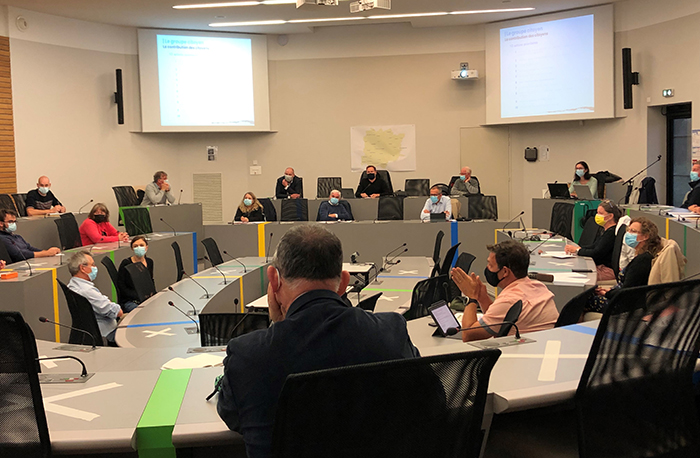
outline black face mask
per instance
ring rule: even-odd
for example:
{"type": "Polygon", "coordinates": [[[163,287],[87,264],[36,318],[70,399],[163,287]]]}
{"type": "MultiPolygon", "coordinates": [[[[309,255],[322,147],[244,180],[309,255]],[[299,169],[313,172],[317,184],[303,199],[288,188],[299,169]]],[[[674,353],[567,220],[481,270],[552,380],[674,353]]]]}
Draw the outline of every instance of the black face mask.
{"type": "Polygon", "coordinates": [[[96,223],[103,223],[107,221],[107,219],[106,215],[95,215],[94,214],[93,219],[96,223]]]}
{"type": "Polygon", "coordinates": [[[485,279],[486,279],[490,286],[497,287],[500,282],[503,280],[498,278],[498,272],[500,272],[500,270],[496,272],[493,272],[488,269],[488,267],[485,267],[484,274],[485,279]]]}
{"type": "Polygon", "coordinates": [[[368,173],[367,176],[369,180],[371,180],[375,179],[376,175],[377,174],[372,173],[368,173]]]}

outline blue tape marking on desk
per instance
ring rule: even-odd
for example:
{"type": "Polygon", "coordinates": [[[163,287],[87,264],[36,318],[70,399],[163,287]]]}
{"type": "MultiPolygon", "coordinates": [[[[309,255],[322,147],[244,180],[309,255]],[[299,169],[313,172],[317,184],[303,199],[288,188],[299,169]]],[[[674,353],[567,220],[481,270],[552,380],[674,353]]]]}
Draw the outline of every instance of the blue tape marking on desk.
{"type": "MultiPolygon", "coordinates": [[[[451,221],[450,225],[451,233],[451,246],[455,246],[459,242],[458,223],[455,219],[455,221],[451,221]]],[[[459,249],[455,254],[455,255],[452,261],[452,265],[450,266],[454,267],[459,256],[459,249]]]]}
{"type": "Polygon", "coordinates": [[[561,328],[563,329],[570,330],[576,332],[582,333],[590,335],[595,335],[597,331],[597,329],[596,328],[592,328],[578,324],[573,324],[575,325],[565,326],[561,328]]]}
{"type": "Polygon", "coordinates": [[[424,276],[418,276],[398,275],[394,276],[390,275],[380,275],[376,278],[392,278],[413,279],[426,279],[430,277],[424,276]]]}
{"type": "Polygon", "coordinates": [[[155,323],[133,324],[128,325],[125,327],[130,328],[147,327],[160,326],[173,325],[190,324],[194,322],[190,321],[177,321],[175,322],[167,322],[155,323]]]}
{"type": "Polygon", "coordinates": [[[198,253],[197,244],[197,233],[193,231],[192,235],[193,239],[193,272],[194,274],[198,273],[198,256],[197,251],[198,253]]]}

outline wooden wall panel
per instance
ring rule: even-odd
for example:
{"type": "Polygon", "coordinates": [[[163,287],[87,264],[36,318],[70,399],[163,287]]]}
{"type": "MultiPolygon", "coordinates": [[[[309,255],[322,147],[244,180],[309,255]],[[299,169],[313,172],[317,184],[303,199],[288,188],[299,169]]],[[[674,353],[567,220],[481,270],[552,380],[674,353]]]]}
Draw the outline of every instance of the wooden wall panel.
{"type": "Polygon", "coordinates": [[[0,193],[17,193],[15,152],[12,98],[9,37],[0,37],[0,193]]]}

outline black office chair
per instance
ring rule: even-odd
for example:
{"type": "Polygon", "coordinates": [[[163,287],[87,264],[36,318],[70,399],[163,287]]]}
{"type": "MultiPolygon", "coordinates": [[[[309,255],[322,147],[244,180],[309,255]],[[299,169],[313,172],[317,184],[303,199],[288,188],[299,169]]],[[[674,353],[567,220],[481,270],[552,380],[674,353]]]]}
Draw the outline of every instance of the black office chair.
{"type": "Polygon", "coordinates": [[[573,240],[571,233],[574,208],[573,204],[561,202],[558,202],[553,205],[551,214],[549,230],[570,240],[573,240]]]}
{"type": "Polygon", "coordinates": [[[118,285],[118,271],[112,259],[108,256],[104,256],[101,260],[102,265],[106,268],[114,287],[117,294],[117,301],[120,305],[124,304],[120,289],[118,285]]]}
{"type": "Polygon", "coordinates": [[[332,190],[336,190],[340,191],[342,187],[342,177],[317,177],[317,198],[328,198],[332,190]]]}
{"type": "Polygon", "coordinates": [[[362,309],[369,312],[373,312],[376,307],[377,302],[380,296],[382,296],[383,292],[380,292],[376,294],[366,298],[361,301],[356,306],[362,309]]]}
{"type": "Polygon", "coordinates": [[[405,179],[405,188],[404,190],[408,196],[428,196],[430,189],[430,179],[405,179]]]}
{"type": "Polygon", "coordinates": [[[440,191],[443,196],[449,196],[451,191],[451,187],[447,184],[443,183],[435,183],[430,187],[437,187],[440,191]]]}
{"type": "Polygon", "coordinates": [[[700,280],[689,281],[621,289],[609,303],[600,322],[588,356],[575,397],[578,424],[580,457],[700,457],[700,430],[692,380],[700,347],[700,280]]]}
{"type": "Polygon", "coordinates": [[[584,224],[582,232],[578,242],[579,246],[590,246],[594,244],[597,239],[603,232],[603,228],[595,222],[595,218],[588,218],[584,224]]]}
{"type": "Polygon", "coordinates": [[[612,259],[612,268],[615,274],[616,280],[619,280],[620,268],[620,260],[622,247],[624,243],[624,237],[627,229],[627,225],[623,224],[618,228],[613,248],[612,259]]]}
{"type": "Polygon", "coordinates": [[[259,198],[258,200],[263,207],[263,212],[265,217],[265,221],[270,222],[277,222],[277,212],[270,198],[259,198]]]}
{"type": "Polygon", "coordinates": [[[17,212],[20,217],[27,217],[26,206],[26,199],[27,193],[13,193],[12,196],[17,212]]]}
{"type": "Polygon", "coordinates": [[[281,201],[281,217],[280,221],[308,221],[308,199],[298,198],[296,199],[286,199],[281,201]]]}
{"type": "MultiPolygon", "coordinates": [[[[93,308],[89,301],[83,296],[70,290],[64,283],[56,279],[62,290],[66,299],[72,320],[71,327],[80,329],[92,335],[95,339],[94,345],[98,346],[106,346],[105,340],[102,336],[98,326],[93,308]]],[[[75,330],[71,330],[69,340],[69,344],[88,345],[93,345],[92,339],[84,333],[75,330]]]]}
{"type": "Polygon", "coordinates": [[[135,262],[137,263],[132,263],[126,266],[126,270],[137,297],[138,302],[141,303],[156,294],[156,289],[149,270],[142,262],[135,262]]]}
{"type": "Polygon", "coordinates": [[[132,186],[114,186],[112,188],[114,192],[119,207],[139,206],[141,202],[138,197],[136,192],[132,186]]]}
{"type": "Polygon", "coordinates": [[[482,427],[488,384],[492,368],[500,355],[500,350],[486,350],[373,363],[288,375],[277,405],[272,442],[273,454],[276,458],[327,457],[351,458],[362,457],[412,458],[455,457],[478,458],[484,435],[482,427]]]}
{"type": "Polygon", "coordinates": [[[199,313],[200,331],[200,342],[201,346],[226,346],[231,339],[259,329],[266,329],[270,324],[270,319],[268,313],[250,313],[246,315],[245,313],[199,313]]]}
{"type": "Polygon", "coordinates": [[[177,274],[177,278],[178,283],[183,278],[184,266],[181,253],[181,250],[177,242],[173,242],[171,245],[174,253],[176,264],[177,274]]]}
{"type": "Polygon", "coordinates": [[[452,176],[450,180],[448,186],[451,193],[451,191],[456,181],[460,179],[460,176],[452,176]]]}
{"type": "Polygon", "coordinates": [[[36,359],[38,354],[35,340],[30,328],[18,311],[0,311],[0,407],[0,456],[6,457],[41,458],[51,458],[51,444],[38,375],[40,368],[36,359]]]}
{"type": "Polygon", "coordinates": [[[496,196],[489,196],[473,194],[468,196],[467,201],[467,218],[474,220],[497,220],[498,218],[497,200],[496,196]]]}
{"type": "Polygon", "coordinates": [[[207,253],[209,259],[213,266],[218,266],[224,262],[220,251],[216,242],[213,238],[209,237],[202,240],[201,242],[205,249],[207,253]]]}
{"type": "Polygon", "coordinates": [[[354,199],[355,197],[355,191],[351,188],[340,188],[342,200],[343,199],[354,199]]]}
{"type": "Polygon", "coordinates": [[[60,218],[54,220],[57,227],[61,244],[61,248],[63,251],[83,246],[77,222],[72,213],[65,213],[60,215],[60,218]]]}
{"type": "Polygon", "coordinates": [[[579,294],[567,302],[562,309],[556,322],[554,327],[559,327],[577,324],[581,319],[585,307],[590,299],[591,296],[595,294],[596,286],[588,289],[579,294]]]}
{"type": "Polygon", "coordinates": [[[379,198],[377,220],[383,221],[388,220],[403,220],[403,197],[385,196],[379,198]]]}
{"type": "MultiPolygon", "coordinates": [[[[458,257],[455,266],[461,268],[465,273],[469,274],[472,263],[476,259],[474,255],[466,252],[462,252],[458,257]]],[[[450,276],[449,284],[450,294],[450,299],[461,296],[461,291],[459,288],[450,276]]]]}
{"type": "Polygon", "coordinates": [[[153,232],[150,215],[150,211],[148,207],[135,206],[133,207],[120,208],[120,214],[123,214],[123,220],[126,231],[130,237],[148,234],[153,232]]]}
{"type": "MultiPolygon", "coordinates": [[[[510,308],[506,314],[503,321],[517,324],[517,322],[522,311],[522,301],[518,299],[510,308]]],[[[510,331],[513,326],[512,324],[502,324],[496,337],[503,337],[508,335],[510,331]]]]}
{"type": "Polygon", "coordinates": [[[413,289],[410,307],[403,315],[407,321],[423,317],[429,315],[429,307],[436,302],[443,300],[448,302],[448,294],[449,288],[447,282],[449,278],[445,275],[438,276],[429,278],[418,282],[413,289]]]}
{"type": "Polygon", "coordinates": [[[452,263],[458,249],[461,244],[461,241],[451,247],[447,252],[443,261],[440,270],[439,275],[449,275],[450,271],[452,267],[452,263]]]}
{"type": "Polygon", "coordinates": [[[15,204],[10,194],[0,194],[0,209],[8,210],[17,211],[15,204]]]}
{"type": "MultiPolygon", "coordinates": [[[[384,180],[388,185],[390,193],[393,194],[394,192],[393,183],[392,185],[391,177],[388,171],[386,170],[377,170],[377,172],[378,176],[384,180]]],[[[366,171],[367,170],[363,171],[361,177],[361,181],[367,177],[367,175],[366,171]]]]}
{"type": "Polygon", "coordinates": [[[436,237],[434,245],[434,249],[432,258],[434,266],[430,276],[432,277],[439,275],[440,267],[440,258],[441,244],[445,234],[441,229],[436,235],[436,237]]]}
{"type": "Polygon", "coordinates": [[[354,220],[354,216],[352,212],[352,208],[350,202],[349,202],[346,200],[340,200],[339,202],[346,210],[349,213],[351,221],[352,220],[354,220]]]}

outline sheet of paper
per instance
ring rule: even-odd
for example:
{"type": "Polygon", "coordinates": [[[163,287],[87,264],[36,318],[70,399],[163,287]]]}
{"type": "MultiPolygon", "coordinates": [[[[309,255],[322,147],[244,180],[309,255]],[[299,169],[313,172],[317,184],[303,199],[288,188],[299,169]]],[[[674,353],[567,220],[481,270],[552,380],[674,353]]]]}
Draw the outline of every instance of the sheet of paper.
{"type": "Polygon", "coordinates": [[[170,369],[189,369],[209,367],[223,366],[224,355],[215,355],[208,353],[203,353],[191,357],[185,358],[176,357],[165,363],[161,368],[165,370],[170,369]]]}
{"type": "Polygon", "coordinates": [[[544,257],[548,257],[560,259],[570,258],[577,257],[574,255],[565,253],[564,251],[546,251],[539,256],[544,257]]]}
{"type": "Polygon", "coordinates": [[[580,285],[584,284],[587,280],[587,276],[584,274],[572,272],[556,272],[552,274],[554,278],[553,282],[560,284],[565,284],[580,285]]]}

